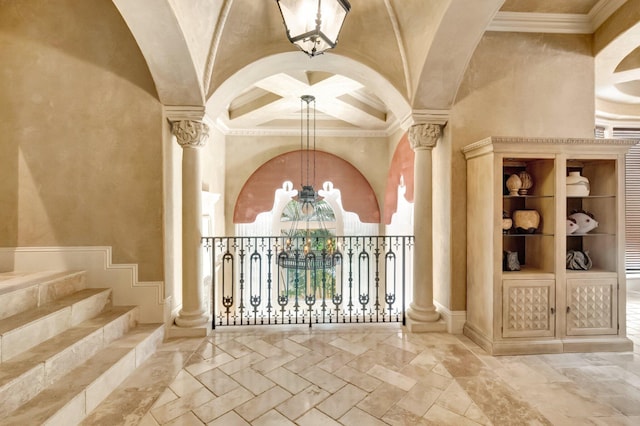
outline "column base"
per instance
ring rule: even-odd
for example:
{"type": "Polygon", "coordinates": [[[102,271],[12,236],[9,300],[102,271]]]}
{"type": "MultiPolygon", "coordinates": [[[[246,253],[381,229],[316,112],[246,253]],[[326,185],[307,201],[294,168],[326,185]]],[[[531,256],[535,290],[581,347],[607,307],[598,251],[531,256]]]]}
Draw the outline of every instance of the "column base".
{"type": "Polygon", "coordinates": [[[406,327],[409,332],[414,333],[439,332],[447,332],[447,324],[443,319],[439,319],[434,322],[424,322],[412,319],[408,315],[406,318],[406,327]]]}
{"type": "Polygon", "coordinates": [[[209,324],[209,328],[211,328],[209,317],[201,310],[194,311],[190,312],[181,310],[178,315],[175,319],[175,323],[178,327],[189,328],[207,326],[205,325],[209,324]]]}
{"type": "Polygon", "coordinates": [[[165,332],[165,335],[167,339],[183,337],[189,338],[202,337],[206,337],[211,333],[212,329],[211,323],[207,321],[207,323],[200,326],[188,327],[184,327],[178,326],[174,324],[167,328],[165,332]]]}
{"type": "Polygon", "coordinates": [[[433,305],[428,308],[418,307],[412,303],[407,312],[406,321],[406,327],[411,332],[447,332],[447,324],[440,316],[433,305]]]}

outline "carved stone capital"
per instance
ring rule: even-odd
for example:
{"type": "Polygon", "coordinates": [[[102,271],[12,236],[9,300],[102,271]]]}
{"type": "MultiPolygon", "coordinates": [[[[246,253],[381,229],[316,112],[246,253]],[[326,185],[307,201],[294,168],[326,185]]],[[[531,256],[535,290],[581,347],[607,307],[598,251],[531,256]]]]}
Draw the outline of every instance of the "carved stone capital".
{"type": "Polygon", "coordinates": [[[436,146],[437,141],[441,134],[441,131],[443,126],[439,124],[425,123],[427,124],[420,124],[414,125],[409,128],[409,140],[412,150],[431,149],[436,146]]]}
{"type": "Polygon", "coordinates": [[[200,121],[190,120],[180,120],[171,122],[171,127],[172,133],[176,136],[178,144],[179,144],[184,148],[191,148],[204,146],[209,134],[209,127],[204,123],[200,121]]]}

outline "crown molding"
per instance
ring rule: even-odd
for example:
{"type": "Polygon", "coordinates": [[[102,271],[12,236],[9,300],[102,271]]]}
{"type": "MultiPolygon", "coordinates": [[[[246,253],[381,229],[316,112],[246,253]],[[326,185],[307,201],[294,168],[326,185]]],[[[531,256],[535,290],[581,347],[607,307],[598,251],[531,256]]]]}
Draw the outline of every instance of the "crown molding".
{"type": "Polygon", "coordinates": [[[605,138],[606,139],[592,138],[557,138],[527,137],[510,137],[492,136],[466,146],[462,148],[462,152],[465,154],[490,146],[502,145],[507,146],[512,150],[518,145],[527,145],[535,144],[580,146],[594,145],[615,146],[625,147],[634,145],[638,142],[637,140],[605,138]]]}
{"type": "Polygon", "coordinates": [[[510,12],[498,12],[492,22],[487,29],[489,31],[514,32],[558,33],[569,34],[590,34],[594,31],[590,16],[585,14],[558,14],[536,13],[510,12]]]}

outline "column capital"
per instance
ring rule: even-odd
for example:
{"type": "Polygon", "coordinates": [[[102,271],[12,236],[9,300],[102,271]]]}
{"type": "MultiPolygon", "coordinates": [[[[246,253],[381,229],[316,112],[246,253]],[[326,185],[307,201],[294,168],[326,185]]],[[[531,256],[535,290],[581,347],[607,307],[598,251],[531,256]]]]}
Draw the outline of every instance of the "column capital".
{"type": "Polygon", "coordinates": [[[430,149],[434,148],[441,134],[442,128],[441,124],[426,123],[424,124],[420,124],[412,125],[409,129],[409,140],[412,150],[430,149]]]}
{"type": "Polygon", "coordinates": [[[179,120],[177,121],[171,121],[171,127],[172,133],[176,136],[178,144],[185,148],[192,148],[204,146],[209,134],[209,126],[202,121],[192,120],[179,120]]]}

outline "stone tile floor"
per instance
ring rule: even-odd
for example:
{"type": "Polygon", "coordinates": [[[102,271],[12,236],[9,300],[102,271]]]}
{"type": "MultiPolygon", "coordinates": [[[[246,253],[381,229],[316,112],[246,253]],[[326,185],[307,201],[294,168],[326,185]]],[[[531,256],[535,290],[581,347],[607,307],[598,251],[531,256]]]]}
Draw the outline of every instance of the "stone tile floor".
{"type": "Polygon", "coordinates": [[[177,358],[173,372],[160,369],[126,388],[120,397],[106,402],[102,410],[86,420],[85,424],[195,425],[323,425],[582,425],[640,425],[640,293],[630,293],[628,300],[628,335],[635,343],[634,352],[491,357],[464,336],[440,333],[408,334],[398,325],[323,326],[287,328],[277,327],[217,329],[210,337],[166,342],[158,355],[177,358]],[[128,403],[138,407],[134,414],[123,415],[118,422],[104,413],[120,411],[128,403]]]}

